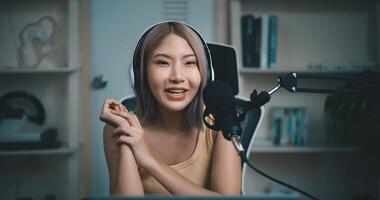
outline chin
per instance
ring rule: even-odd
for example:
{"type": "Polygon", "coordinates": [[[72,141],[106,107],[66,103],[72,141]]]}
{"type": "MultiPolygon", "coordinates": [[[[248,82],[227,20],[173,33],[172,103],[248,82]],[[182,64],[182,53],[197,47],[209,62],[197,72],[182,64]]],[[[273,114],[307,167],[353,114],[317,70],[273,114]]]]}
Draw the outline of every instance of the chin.
{"type": "Polygon", "coordinates": [[[169,98],[165,95],[162,95],[157,98],[157,100],[158,104],[164,109],[171,112],[178,112],[186,110],[188,107],[192,102],[193,99],[194,101],[195,96],[191,95],[188,95],[185,99],[179,100],[174,100],[169,98]]]}
{"type": "Polygon", "coordinates": [[[188,107],[190,103],[180,102],[174,102],[176,103],[171,102],[162,106],[164,107],[164,108],[170,111],[174,112],[178,112],[183,111],[188,107]]]}

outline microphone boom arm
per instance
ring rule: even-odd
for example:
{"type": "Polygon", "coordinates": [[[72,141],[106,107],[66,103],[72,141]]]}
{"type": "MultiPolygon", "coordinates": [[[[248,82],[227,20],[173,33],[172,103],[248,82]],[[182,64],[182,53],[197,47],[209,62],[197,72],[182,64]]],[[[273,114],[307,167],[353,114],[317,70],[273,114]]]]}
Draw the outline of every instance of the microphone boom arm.
{"type": "Polygon", "coordinates": [[[334,93],[345,94],[349,93],[354,94],[380,94],[380,88],[377,88],[364,91],[356,90],[348,90],[330,89],[308,88],[298,88],[298,79],[306,79],[323,80],[344,81],[349,82],[347,81],[362,82],[371,82],[375,84],[380,85],[380,79],[372,78],[374,79],[369,79],[364,77],[360,77],[349,75],[331,75],[309,74],[300,74],[295,72],[291,72],[278,78],[278,85],[268,93],[270,94],[274,93],[281,87],[283,87],[290,92],[317,93],[334,93]]]}

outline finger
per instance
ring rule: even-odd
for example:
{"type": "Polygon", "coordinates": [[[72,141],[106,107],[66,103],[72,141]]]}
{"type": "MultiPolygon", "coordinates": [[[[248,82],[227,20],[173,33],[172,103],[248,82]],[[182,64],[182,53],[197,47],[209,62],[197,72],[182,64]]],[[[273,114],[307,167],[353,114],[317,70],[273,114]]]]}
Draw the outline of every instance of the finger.
{"type": "Polygon", "coordinates": [[[118,137],[114,139],[114,143],[119,147],[122,145],[127,145],[129,144],[123,143],[120,139],[119,141],[119,137],[118,137]]]}
{"type": "Polygon", "coordinates": [[[111,110],[113,110],[122,111],[121,104],[120,102],[115,101],[111,103],[110,106],[111,110]]]}
{"type": "Polygon", "coordinates": [[[108,123],[114,127],[115,127],[116,124],[118,126],[124,123],[128,123],[129,126],[129,122],[122,117],[122,116],[112,113],[113,110],[107,110],[102,113],[101,112],[100,119],[102,121],[108,123]]]}
{"type": "Polygon", "coordinates": [[[129,112],[127,108],[121,103],[120,106],[120,110],[124,112],[129,112]]]}
{"type": "Polygon", "coordinates": [[[109,105],[109,109],[112,110],[118,110],[118,109],[117,106],[118,108],[117,104],[113,103],[110,103],[109,105]]]}
{"type": "Polygon", "coordinates": [[[103,104],[102,111],[103,113],[109,108],[110,100],[111,99],[106,99],[103,104]]]}
{"type": "Polygon", "coordinates": [[[131,119],[133,123],[133,127],[135,127],[142,128],[139,120],[136,115],[132,112],[127,113],[131,116],[131,119]]]}
{"type": "MultiPolygon", "coordinates": [[[[102,118],[102,121],[110,125],[115,128],[120,127],[120,125],[124,123],[124,124],[127,123],[125,119],[119,116],[113,115],[112,114],[106,117],[102,118]]],[[[128,125],[130,124],[125,124],[128,125]]]]}
{"type": "Polygon", "coordinates": [[[113,99],[108,99],[105,104],[106,105],[104,109],[107,110],[114,110],[118,111],[122,112],[120,111],[125,111],[125,109],[123,108],[125,108],[122,103],[113,99]],[[108,104],[108,108],[107,106],[108,104]]]}
{"type": "Polygon", "coordinates": [[[124,112],[116,111],[111,110],[111,113],[119,116],[125,119],[129,122],[130,126],[134,127],[138,127],[139,126],[135,120],[132,113],[128,112],[124,112]]]}
{"type": "Polygon", "coordinates": [[[105,104],[109,105],[107,106],[113,106],[122,104],[120,102],[114,99],[110,98],[109,98],[105,100],[105,104]]]}
{"type": "Polygon", "coordinates": [[[119,146],[123,144],[126,144],[121,142],[123,141],[119,139],[121,135],[117,135],[117,137],[112,138],[113,142],[119,146]]]}
{"type": "Polygon", "coordinates": [[[121,105],[124,112],[129,112],[127,108],[122,104],[121,105]]]}
{"type": "Polygon", "coordinates": [[[117,129],[116,127],[114,131],[113,131],[111,136],[113,140],[114,138],[115,142],[120,136],[121,135],[123,134],[119,131],[121,130],[115,130],[117,129]]]}
{"type": "Polygon", "coordinates": [[[106,99],[105,102],[106,104],[111,105],[111,104],[118,105],[120,104],[120,102],[114,99],[108,98],[110,99],[106,99]]]}
{"type": "Polygon", "coordinates": [[[119,144],[126,144],[131,145],[132,143],[132,138],[128,136],[122,135],[116,139],[116,143],[119,144]]]}
{"type": "Polygon", "coordinates": [[[133,114],[133,118],[134,118],[136,123],[138,126],[138,127],[142,129],[142,127],[140,121],[137,116],[136,114],[132,113],[133,114]]]}
{"type": "Polygon", "coordinates": [[[128,135],[128,130],[126,128],[118,127],[114,129],[112,133],[112,138],[117,138],[124,134],[128,135]]]}
{"type": "Polygon", "coordinates": [[[138,137],[140,135],[138,130],[137,130],[132,127],[126,127],[122,126],[115,128],[112,134],[112,138],[119,137],[122,135],[124,135],[132,137],[138,137]]]}
{"type": "Polygon", "coordinates": [[[115,142],[117,139],[120,135],[120,133],[114,131],[111,133],[111,137],[115,142]]]}
{"type": "Polygon", "coordinates": [[[117,105],[118,103],[116,100],[112,99],[106,99],[104,102],[103,106],[103,110],[102,108],[103,112],[104,112],[110,109],[113,109],[114,105],[117,105]]]}
{"type": "Polygon", "coordinates": [[[120,136],[124,134],[122,132],[124,131],[119,127],[118,127],[114,129],[112,133],[112,138],[116,139],[120,137],[120,136]]]}

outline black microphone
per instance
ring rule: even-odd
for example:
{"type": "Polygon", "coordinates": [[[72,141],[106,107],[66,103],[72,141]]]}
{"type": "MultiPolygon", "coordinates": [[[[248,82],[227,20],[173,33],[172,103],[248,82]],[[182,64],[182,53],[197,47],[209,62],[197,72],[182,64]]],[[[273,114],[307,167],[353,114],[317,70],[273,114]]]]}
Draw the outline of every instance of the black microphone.
{"type": "Polygon", "coordinates": [[[240,139],[242,131],[241,126],[241,122],[235,109],[236,103],[234,96],[230,87],[222,81],[216,80],[206,85],[203,91],[203,98],[206,108],[203,114],[203,120],[206,126],[211,129],[217,131],[221,131],[225,139],[230,140],[232,139],[236,148],[240,152],[244,151],[244,150],[240,142],[240,139]]]}

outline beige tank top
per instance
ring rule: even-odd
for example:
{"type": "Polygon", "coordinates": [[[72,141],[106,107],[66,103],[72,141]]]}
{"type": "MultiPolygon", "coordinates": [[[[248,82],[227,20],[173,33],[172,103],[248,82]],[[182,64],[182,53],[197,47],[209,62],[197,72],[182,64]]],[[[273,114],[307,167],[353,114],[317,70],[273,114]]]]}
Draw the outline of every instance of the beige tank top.
{"type": "MultiPolygon", "coordinates": [[[[211,164],[212,156],[213,143],[212,130],[207,128],[203,128],[199,133],[195,150],[189,159],[177,164],[169,166],[174,170],[195,184],[200,186],[204,188],[210,189],[211,164]]],[[[148,172],[143,169],[140,172],[142,183],[145,194],[169,194],[169,192],[148,172]]]]}

